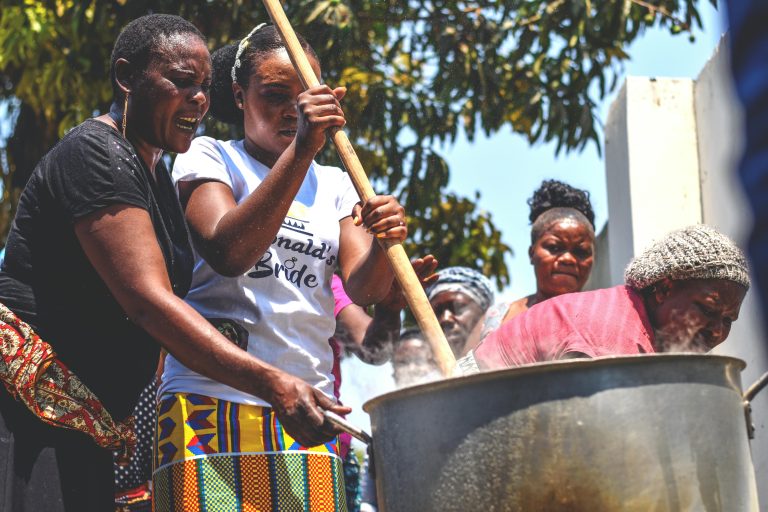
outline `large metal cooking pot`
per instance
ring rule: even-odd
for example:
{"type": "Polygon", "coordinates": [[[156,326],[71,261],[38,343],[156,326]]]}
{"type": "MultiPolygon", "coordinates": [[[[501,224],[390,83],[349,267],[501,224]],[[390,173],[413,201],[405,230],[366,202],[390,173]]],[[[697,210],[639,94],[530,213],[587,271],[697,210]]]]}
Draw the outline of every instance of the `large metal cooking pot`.
{"type": "Polygon", "coordinates": [[[387,393],[364,404],[371,417],[377,490],[381,512],[518,511],[534,512],[669,511],[758,511],[756,484],[748,440],[748,410],[741,391],[740,374],[745,362],[724,356],[662,354],[547,363],[446,380],[387,393]]]}

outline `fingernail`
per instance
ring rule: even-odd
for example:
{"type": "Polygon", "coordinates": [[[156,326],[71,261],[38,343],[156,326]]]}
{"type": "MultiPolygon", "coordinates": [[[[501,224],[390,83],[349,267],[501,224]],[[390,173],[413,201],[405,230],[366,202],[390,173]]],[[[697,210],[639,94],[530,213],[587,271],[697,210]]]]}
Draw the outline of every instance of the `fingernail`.
{"type": "Polygon", "coordinates": [[[355,225],[359,225],[360,221],[359,217],[355,216],[353,216],[353,222],[355,225]]]}
{"type": "Polygon", "coordinates": [[[386,238],[386,233],[377,233],[375,236],[378,238],[386,238]]]}

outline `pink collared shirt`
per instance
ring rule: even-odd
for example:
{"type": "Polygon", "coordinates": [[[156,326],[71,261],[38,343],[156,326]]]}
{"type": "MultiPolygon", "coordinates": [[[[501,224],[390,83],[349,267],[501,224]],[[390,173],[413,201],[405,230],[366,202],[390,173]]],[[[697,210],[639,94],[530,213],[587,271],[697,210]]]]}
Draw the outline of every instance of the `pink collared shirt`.
{"type": "Polygon", "coordinates": [[[653,345],[653,332],[642,297],[638,291],[626,286],[617,286],[612,288],[562,295],[540,303],[512,319],[490,334],[473,352],[474,359],[480,370],[502,368],[537,362],[554,360],[577,356],[597,357],[611,355],[624,355],[655,352],[653,345]]]}

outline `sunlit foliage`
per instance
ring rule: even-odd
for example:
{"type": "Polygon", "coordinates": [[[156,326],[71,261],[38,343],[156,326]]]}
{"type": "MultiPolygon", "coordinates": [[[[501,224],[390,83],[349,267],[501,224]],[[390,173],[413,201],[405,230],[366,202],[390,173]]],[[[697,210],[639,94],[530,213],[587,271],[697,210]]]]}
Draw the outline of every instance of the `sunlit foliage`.
{"type": "MultiPolygon", "coordinates": [[[[493,1],[293,0],[284,6],[298,31],[310,39],[321,58],[325,81],[350,88],[344,103],[350,135],[377,190],[398,193],[413,220],[410,253],[435,253],[443,265],[462,264],[480,268],[502,285],[510,282],[503,257],[510,252],[489,214],[477,208],[473,191],[461,191],[472,198],[446,192],[449,170],[439,151],[464,131],[470,141],[480,132],[491,135],[507,125],[531,142],[554,141],[557,151],[581,150],[589,143],[599,144],[599,127],[595,118],[596,102],[614,87],[629,43],[650,26],[688,35],[701,23],[695,0],[499,0],[493,1]]],[[[210,39],[211,49],[240,38],[266,16],[260,2],[212,0],[189,1],[169,0],[0,0],[0,97],[16,99],[14,132],[7,145],[7,158],[0,158],[5,184],[0,211],[0,233],[6,233],[18,192],[38,158],[68,129],[96,112],[107,110],[111,93],[107,72],[111,46],[122,25],[147,12],[176,13],[194,22],[210,39]]],[[[511,185],[514,173],[527,171],[514,166],[515,154],[495,164],[509,168],[511,185]]],[[[479,176],[483,169],[452,169],[479,176]]],[[[228,130],[211,124],[208,129],[219,134],[228,130]]],[[[335,158],[329,149],[326,160],[335,158]]]]}

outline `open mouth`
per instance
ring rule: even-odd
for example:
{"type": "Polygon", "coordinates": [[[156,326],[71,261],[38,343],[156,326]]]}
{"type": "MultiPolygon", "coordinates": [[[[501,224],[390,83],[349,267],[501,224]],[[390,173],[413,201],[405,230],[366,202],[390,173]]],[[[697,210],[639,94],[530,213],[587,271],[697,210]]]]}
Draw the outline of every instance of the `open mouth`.
{"type": "Polygon", "coordinates": [[[178,117],[175,122],[175,126],[181,130],[190,132],[194,133],[196,129],[199,122],[200,118],[196,117],[178,117]]]}
{"type": "Polygon", "coordinates": [[[294,129],[287,129],[285,130],[280,130],[278,133],[283,136],[288,137],[294,138],[296,134],[296,130],[294,129]]]}

